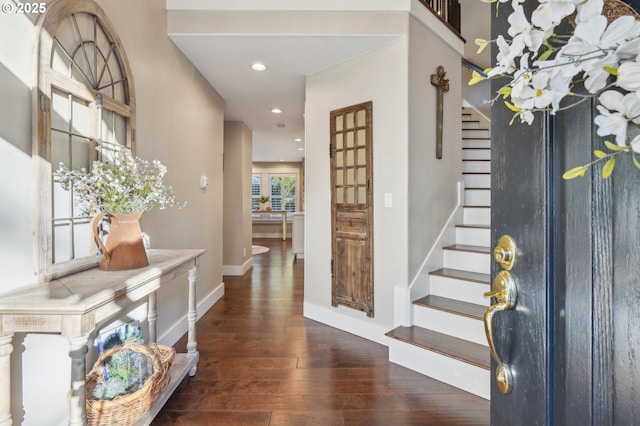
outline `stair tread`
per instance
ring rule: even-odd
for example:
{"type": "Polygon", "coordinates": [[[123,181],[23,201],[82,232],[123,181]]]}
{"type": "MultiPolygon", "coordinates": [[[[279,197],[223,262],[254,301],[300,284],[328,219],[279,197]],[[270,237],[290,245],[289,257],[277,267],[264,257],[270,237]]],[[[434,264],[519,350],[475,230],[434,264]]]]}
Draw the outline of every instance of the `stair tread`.
{"type": "Polygon", "coordinates": [[[491,206],[483,205],[463,205],[463,208],[491,208],[491,206]]]}
{"type": "Polygon", "coordinates": [[[479,344],[467,341],[447,335],[415,326],[409,327],[398,327],[385,334],[386,336],[435,352],[484,369],[490,370],[490,355],[487,347],[479,344]]]}
{"type": "Polygon", "coordinates": [[[480,246],[469,245],[457,244],[444,247],[445,250],[463,251],[487,254],[490,254],[491,250],[490,247],[480,246]]]}
{"type": "Polygon", "coordinates": [[[491,188],[487,187],[466,187],[465,190],[491,190],[491,188]]]}
{"type": "Polygon", "coordinates": [[[468,161],[485,162],[491,162],[491,160],[489,159],[464,159],[462,160],[463,162],[468,161]]]}
{"type": "Polygon", "coordinates": [[[487,307],[485,306],[475,304],[461,301],[439,296],[429,295],[412,302],[416,305],[447,312],[475,319],[482,320],[487,307]]]}
{"type": "Polygon", "coordinates": [[[490,225],[476,224],[460,224],[455,226],[457,228],[468,228],[487,229],[491,229],[490,225]]]}
{"type": "Polygon", "coordinates": [[[488,285],[490,282],[490,275],[481,273],[467,271],[450,268],[443,268],[429,272],[429,275],[433,275],[456,279],[474,282],[488,285]]]}
{"type": "Polygon", "coordinates": [[[491,173],[489,172],[463,172],[463,175],[491,175],[491,173]]]}

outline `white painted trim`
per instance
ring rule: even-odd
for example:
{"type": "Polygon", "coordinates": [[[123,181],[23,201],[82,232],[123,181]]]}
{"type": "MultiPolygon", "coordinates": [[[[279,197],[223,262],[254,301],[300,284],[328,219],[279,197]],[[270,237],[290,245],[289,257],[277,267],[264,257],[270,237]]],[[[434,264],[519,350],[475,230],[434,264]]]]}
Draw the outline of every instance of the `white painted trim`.
{"type": "Polygon", "coordinates": [[[472,109],[475,115],[476,113],[480,118],[484,120],[487,125],[491,125],[491,119],[484,114],[479,110],[475,106],[465,99],[463,99],[462,104],[464,108],[472,109]]]}
{"type": "MultiPolygon", "coordinates": [[[[464,182],[462,181],[456,182],[457,203],[450,215],[445,225],[442,229],[428,253],[418,271],[411,281],[408,288],[411,290],[411,300],[414,300],[428,294],[418,295],[416,288],[417,284],[423,280],[420,280],[422,275],[428,273],[427,269],[429,265],[432,265],[432,260],[435,253],[440,253],[444,245],[443,241],[448,231],[453,233],[453,238],[455,238],[455,226],[461,218],[462,207],[464,202],[464,182]]],[[[440,267],[443,265],[438,262],[440,267]]]]}
{"type": "Polygon", "coordinates": [[[305,302],[303,305],[303,316],[310,319],[317,321],[335,328],[355,335],[378,343],[387,346],[388,344],[388,339],[385,335],[389,329],[354,317],[342,314],[339,310],[344,308],[326,308],[322,306],[305,302]]]}
{"type": "MultiPolygon", "coordinates": [[[[173,346],[188,330],[187,314],[185,311],[184,315],[177,319],[172,326],[157,339],[157,342],[168,346],[173,346]]],[[[196,308],[198,320],[224,296],[225,290],[225,283],[221,283],[215,288],[198,303],[196,308]]]]}
{"type": "Polygon", "coordinates": [[[240,265],[223,265],[222,270],[223,275],[234,276],[240,276],[244,275],[247,271],[253,267],[253,259],[251,256],[244,264],[240,265]]]}
{"type": "Polygon", "coordinates": [[[461,389],[488,400],[490,399],[490,371],[446,356],[405,343],[396,339],[389,338],[389,361],[461,389]]]}
{"type": "Polygon", "coordinates": [[[394,289],[394,327],[403,326],[408,327],[412,325],[413,321],[412,315],[413,313],[411,296],[411,292],[409,288],[396,286],[394,289]]]}

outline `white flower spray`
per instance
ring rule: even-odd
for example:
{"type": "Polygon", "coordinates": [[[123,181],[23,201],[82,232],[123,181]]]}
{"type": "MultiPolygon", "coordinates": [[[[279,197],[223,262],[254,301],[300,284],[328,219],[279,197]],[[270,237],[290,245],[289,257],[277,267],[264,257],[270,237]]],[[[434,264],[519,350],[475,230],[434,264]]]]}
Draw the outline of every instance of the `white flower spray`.
{"type": "MultiPolygon", "coordinates": [[[[634,163],[640,170],[640,162],[636,156],[640,151],[640,135],[628,136],[632,125],[636,130],[640,124],[640,21],[629,15],[620,17],[609,24],[603,13],[603,0],[538,0],[539,4],[528,19],[519,0],[515,0],[510,3],[513,11],[508,18],[509,28],[507,32],[510,38],[500,35],[493,41],[477,39],[478,53],[494,41],[498,48],[495,67],[484,70],[484,76],[474,70],[470,85],[489,78],[507,78],[509,82],[499,89],[492,103],[501,98],[507,107],[515,113],[511,122],[517,119],[530,125],[535,119],[535,112],[548,111],[554,114],[591,98],[597,98],[599,115],[594,119],[599,136],[614,136],[616,143],[604,142],[610,153],[595,150],[596,161],[569,170],[562,176],[566,179],[584,176],[587,169],[598,162],[605,161],[601,176],[608,178],[614,169],[616,156],[625,153],[631,154],[634,163]],[[555,29],[563,23],[573,30],[569,35],[557,35],[555,29]],[[577,93],[573,91],[578,83],[583,83],[587,93],[577,93]]],[[[488,0],[499,5],[507,0],[488,0]]]]}

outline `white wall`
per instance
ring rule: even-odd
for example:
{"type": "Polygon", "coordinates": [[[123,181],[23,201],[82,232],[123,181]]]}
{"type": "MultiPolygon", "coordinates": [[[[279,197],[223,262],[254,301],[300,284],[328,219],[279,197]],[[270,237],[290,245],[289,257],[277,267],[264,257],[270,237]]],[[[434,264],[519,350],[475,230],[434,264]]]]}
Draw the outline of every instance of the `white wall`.
{"type": "MultiPolygon", "coordinates": [[[[147,159],[159,158],[168,168],[167,182],[174,186],[180,199],[188,202],[185,209],[153,210],[143,216],[142,227],[151,237],[151,246],[155,248],[203,248],[207,250],[201,264],[198,293],[199,316],[212,304],[222,285],[222,181],[223,103],[219,96],[167,38],[165,1],[99,0],[122,40],[133,71],[137,100],[137,155],[147,159]],[[199,189],[200,174],[209,175],[211,184],[205,192],[199,189]]],[[[0,268],[3,274],[0,292],[30,284],[33,275],[31,230],[34,213],[31,150],[31,87],[33,75],[34,26],[24,15],[0,14],[0,139],[0,268]]],[[[14,423],[35,426],[65,424],[70,371],[65,338],[53,335],[16,335],[12,361],[13,403],[14,423]]],[[[186,316],[185,279],[159,295],[158,335],[165,344],[183,333],[175,323],[186,316]]]]}
{"type": "Polygon", "coordinates": [[[252,131],[243,122],[225,122],[224,143],[224,197],[223,201],[224,217],[224,253],[223,262],[225,275],[243,275],[252,265],[251,243],[252,245],[251,201],[252,145],[252,131]]]}
{"type": "Polygon", "coordinates": [[[461,112],[460,57],[462,52],[441,41],[435,33],[416,20],[412,18],[410,22],[409,53],[409,136],[408,175],[409,185],[408,216],[408,271],[410,280],[419,272],[427,255],[457,205],[457,183],[461,178],[461,112]],[[443,158],[439,160],[435,158],[436,132],[436,112],[437,90],[430,82],[430,76],[436,73],[439,65],[444,67],[449,84],[449,92],[444,93],[443,158]]]}
{"type": "Polygon", "coordinates": [[[407,279],[407,95],[407,37],[402,38],[368,53],[307,77],[305,117],[305,190],[305,316],[319,320],[381,342],[384,329],[388,331],[393,326],[393,289],[395,285],[406,285],[407,279]],[[330,111],[367,101],[373,101],[373,128],[374,278],[375,318],[367,318],[364,313],[345,307],[331,308],[331,277],[330,270],[331,248],[331,219],[330,166],[328,152],[330,111]],[[393,194],[393,208],[383,208],[384,193],[393,194]]]}

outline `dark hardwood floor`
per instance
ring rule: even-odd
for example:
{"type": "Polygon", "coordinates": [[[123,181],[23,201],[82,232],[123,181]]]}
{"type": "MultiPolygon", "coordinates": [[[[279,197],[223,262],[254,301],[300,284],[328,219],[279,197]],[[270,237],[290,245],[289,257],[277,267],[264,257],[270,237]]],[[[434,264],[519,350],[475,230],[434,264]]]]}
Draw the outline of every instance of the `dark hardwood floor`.
{"type": "MultiPolygon", "coordinates": [[[[270,252],[254,256],[254,268],[242,277],[224,277],[225,295],[197,324],[197,337],[200,360],[196,376],[184,380],[154,421],[153,425],[383,425],[489,425],[489,402],[485,400],[389,362],[388,349],[384,346],[305,318],[302,314],[304,261],[294,261],[290,240],[266,239],[253,242],[270,247],[270,252]]],[[[183,338],[175,345],[180,352],[184,351],[187,339],[183,338]]]]}

